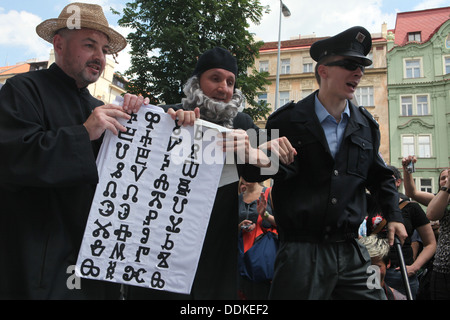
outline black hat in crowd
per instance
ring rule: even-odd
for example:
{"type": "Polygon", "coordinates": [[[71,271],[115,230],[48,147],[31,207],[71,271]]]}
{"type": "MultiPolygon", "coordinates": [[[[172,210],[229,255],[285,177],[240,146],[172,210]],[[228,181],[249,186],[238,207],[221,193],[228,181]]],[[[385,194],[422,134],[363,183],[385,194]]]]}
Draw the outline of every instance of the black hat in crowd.
{"type": "Polygon", "coordinates": [[[231,55],[229,51],[220,47],[216,47],[203,53],[198,60],[196,67],[193,74],[199,76],[204,72],[210,69],[218,68],[226,70],[232,72],[235,76],[237,78],[238,69],[237,65],[237,61],[235,57],[231,55]]]}
{"type": "Polygon", "coordinates": [[[361,64],[365,66],[370,66],[373,62],[365,56],[370,52],[372,45],[372,39],[370,33],[364,28],[359,26],[355,26],[332,37],[315,42],[310,49],[310,56],[317,62],[328,56],[335,55],[358,58],[361,64]]]}

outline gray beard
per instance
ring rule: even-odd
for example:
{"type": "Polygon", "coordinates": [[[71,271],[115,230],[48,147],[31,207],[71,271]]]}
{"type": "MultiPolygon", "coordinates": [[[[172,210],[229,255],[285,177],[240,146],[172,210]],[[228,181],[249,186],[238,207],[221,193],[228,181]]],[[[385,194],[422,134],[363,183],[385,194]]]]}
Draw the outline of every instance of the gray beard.
{"type": "Polygon", "coordinates": [[[183,91],[186,96],[187,97],[182,99],[182,105],[184,110],[193,110],[198,106],[200,109],[201,119],[221,125],[228,128],[233,128],[233,121],[239,111],[243,111],[241,105],[244,99],[244,98],[240,90],[235,89],[231,100],[227,103],[216,101],[206,96],[200,88],[198,77],[194,76],[187,81],[183,91]]]}

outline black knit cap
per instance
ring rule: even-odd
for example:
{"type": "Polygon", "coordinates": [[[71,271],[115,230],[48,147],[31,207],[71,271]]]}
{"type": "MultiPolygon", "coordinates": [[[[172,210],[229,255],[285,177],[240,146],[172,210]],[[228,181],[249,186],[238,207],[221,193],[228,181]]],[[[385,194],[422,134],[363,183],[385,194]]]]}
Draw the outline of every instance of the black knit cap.
{"type": "Polygon", "coordinates": [[[226,70],[232,72],[235,76],[237,78],[238,69],[237,65],[237,61],[235,57],[231,55],[229,51],[223,48],[219,47],[215,47],[215,48],[208,50],[201,55],[197,62],[193,75],[200,76],[204,72],[210,69],[218,68],[226,70]]]}
{"type": "Polygon", "coordinates": [[[372,61],[366,57],[370,51],[372,46],[372,39],[370,33],[365,28],[358,26],[346,30],[332,37],[315,42],[310,49],[310,56],[317,62],[328,56],[335,55],[351,57],[358,59],[363,65],[368,66],[372,64],[372,61]]]}

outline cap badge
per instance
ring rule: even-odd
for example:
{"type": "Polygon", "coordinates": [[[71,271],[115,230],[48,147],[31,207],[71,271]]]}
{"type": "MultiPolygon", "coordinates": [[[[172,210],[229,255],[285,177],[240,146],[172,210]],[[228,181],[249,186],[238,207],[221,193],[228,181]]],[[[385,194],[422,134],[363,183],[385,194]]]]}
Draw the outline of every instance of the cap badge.
{"type": "Polygon", "coordinates": [[[363,43],[364,39],[365,41],[366,36],[360,32],[359,31],[355,39],[359,42],[362,43],[363,43]]]}

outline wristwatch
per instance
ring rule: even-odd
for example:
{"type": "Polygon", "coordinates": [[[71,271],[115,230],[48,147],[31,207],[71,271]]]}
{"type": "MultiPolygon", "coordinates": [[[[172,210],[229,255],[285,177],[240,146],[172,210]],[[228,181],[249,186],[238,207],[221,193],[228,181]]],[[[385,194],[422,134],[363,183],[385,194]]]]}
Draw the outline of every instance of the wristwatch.
{"type": "Polygon", "coordinates": [[[267,219],[270,215],[268,211],[265,211],[264,214],[264,219],[267,219]]]}
{"type": "Polygon", "coordinates": [[[448,193],[450,193],[450,189],[444,186],[440,188],[440,190],[445,191],[448,193]]]}

